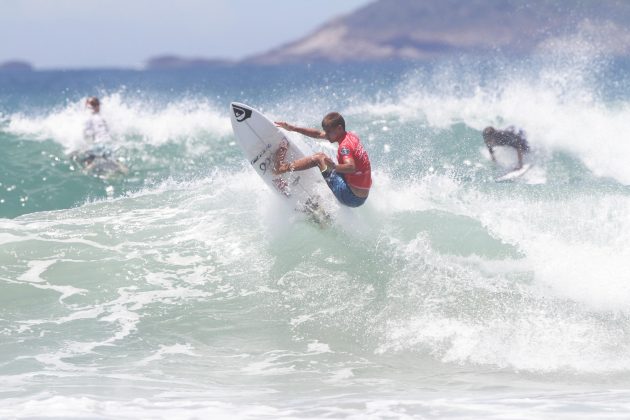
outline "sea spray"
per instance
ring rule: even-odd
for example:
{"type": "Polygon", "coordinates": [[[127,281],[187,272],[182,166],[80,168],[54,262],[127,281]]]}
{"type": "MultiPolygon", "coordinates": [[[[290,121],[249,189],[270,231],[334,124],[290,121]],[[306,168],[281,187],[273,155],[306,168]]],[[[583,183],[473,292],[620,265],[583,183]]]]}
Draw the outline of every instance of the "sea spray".
{"type": "MultiPolygon", "coordinates": [[[[628,417],[628,246],[629,235],[626,151],[621,141],[630,93],[613,89],[627,84],[624,62],[606,63],[593,74],[580,67],[581,76],[546,59],[491,62],[463,58],[458,62],[331,68],[220,69],[199,73],[49,72],[31,74],[27,87],[46,77],[67,89],[24,89],[22,100],[10,95],[1,104],[0,140],[6,153],[0,154],[0,285],[0,375],[3,385],[0,413],[6,417],[49,416],[186,418],[191,417],[464,417],[473,411],[480,417],[508,417],[516,404],[528,417],[589,418],[596,412],[607,418],[628,417]],[[273,118],[317,128],[326,112],[337,109],[365,144],[374,168],[374,184],[366,205],[354,211],[335,206],[333,225],[324,230],[290,209],[262,183],[243,158],[231,135],[226,105],[233,99],[251,103],[273,118]],[[79,145],[84,96],[98,92],[118,150],[132,169],[127,177],[109,182],[72,169],[66,153],[79,145]],[[524,128],[534,151],[529,157],[540,176],[501,184],[492,179],[511,164],[513,152],[505,149],[499,165],[490,162],[479,131],[489,124],[524,128]]],[[[334,154],[330,147],[308,140],[314,149],[334,154]]]]}

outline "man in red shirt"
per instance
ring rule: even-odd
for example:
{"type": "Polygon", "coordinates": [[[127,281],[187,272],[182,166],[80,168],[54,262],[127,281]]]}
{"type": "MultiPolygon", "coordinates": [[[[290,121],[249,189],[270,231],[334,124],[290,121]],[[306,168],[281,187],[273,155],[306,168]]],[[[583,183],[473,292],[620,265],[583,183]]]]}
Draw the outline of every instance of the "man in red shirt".
{"type": "Polygon", "coordinates": [[[318,153],[288,163],[284,161],[287,152],[288,144],[282,144],[276,154],[274,173],[279,174],[291,171],[301,171],[318,166],[329,187],[337,199],[343,204],[350,207],[357,207],[363,204],[367,199],[372,182],[370,160],[359,139],[354,133],[347,132],[345,128],[345,121],[339,113],[331,112],[324,117],[322,121],[323,130],[299,127],[283,122],[275,122],[276,125],[288,131],[294,131],[309,137],[317,139],[326,139],[332,143],[338,143],[337,164],[324,153],[318,153]]]}

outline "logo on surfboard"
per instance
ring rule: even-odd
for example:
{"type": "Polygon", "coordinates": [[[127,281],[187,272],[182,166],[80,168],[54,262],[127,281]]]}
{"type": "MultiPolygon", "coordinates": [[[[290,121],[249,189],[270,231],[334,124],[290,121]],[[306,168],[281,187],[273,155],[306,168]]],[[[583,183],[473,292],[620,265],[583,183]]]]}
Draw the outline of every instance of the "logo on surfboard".
{"type": "Polygon", "coordinates": [[[273,145],[269,144],[250,162],[253,165],[269,150],[272,146],[273,145]]]}
{"type": "Polygon", "coordinates": [[[242,107],[237,105],[232,105],[233,111],[237,121],[242,122],[247,119],[251,117],[252,113],[252,110],[247,108],[242,107]]]}

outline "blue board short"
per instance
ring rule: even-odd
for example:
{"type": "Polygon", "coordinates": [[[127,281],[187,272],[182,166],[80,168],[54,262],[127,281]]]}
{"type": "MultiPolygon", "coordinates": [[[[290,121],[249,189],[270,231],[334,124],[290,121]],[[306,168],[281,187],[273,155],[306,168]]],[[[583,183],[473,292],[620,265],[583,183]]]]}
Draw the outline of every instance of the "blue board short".
{"type": "Polygon", "coordinates": [[[322,175],[327,184],[339,202],[349,207],[358,207],[365,203],[367,197],[362,198],[355,195],[349,187],[343,176],[330,169],[322,173],[322,175]]]}

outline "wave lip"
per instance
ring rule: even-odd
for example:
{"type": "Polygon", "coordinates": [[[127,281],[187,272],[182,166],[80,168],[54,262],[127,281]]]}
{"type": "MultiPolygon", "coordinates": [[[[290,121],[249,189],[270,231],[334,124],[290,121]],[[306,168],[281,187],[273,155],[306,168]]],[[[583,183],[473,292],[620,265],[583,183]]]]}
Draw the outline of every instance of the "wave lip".
{"type": "MultiPolygon", "coordinates": [[[[133,146],[138,139],[145,145],[160,146],[167,142],[198,137],[207,134],[224,137],[231,132],[229,122],[213,103],[204,98],[192,98],[164,104],[157,101],[128,98],[121,93],[113,93],[101,98],[101,112],[109,127],[113,138],[117,146],[133,146]]],[[[19,113],[5,116],[7,122],[5,132],[33,140],[42,140],[51,139],[63,146],[66,151],[72,151],[86,146],[83,137],[83,125],[88,115],[82,100],[56,109],[45,115],[35,116],[19,113]]]]}

